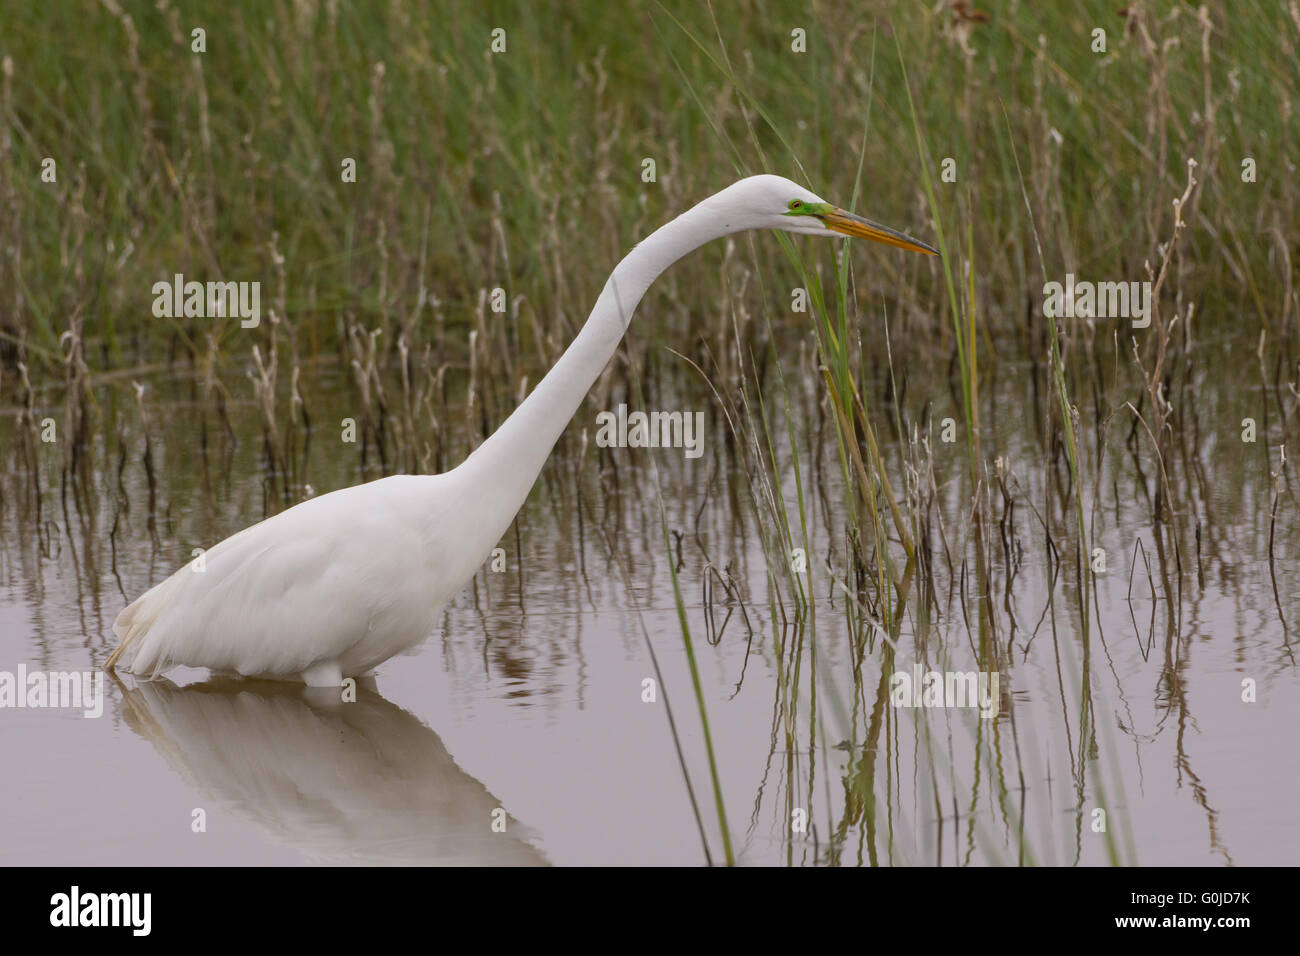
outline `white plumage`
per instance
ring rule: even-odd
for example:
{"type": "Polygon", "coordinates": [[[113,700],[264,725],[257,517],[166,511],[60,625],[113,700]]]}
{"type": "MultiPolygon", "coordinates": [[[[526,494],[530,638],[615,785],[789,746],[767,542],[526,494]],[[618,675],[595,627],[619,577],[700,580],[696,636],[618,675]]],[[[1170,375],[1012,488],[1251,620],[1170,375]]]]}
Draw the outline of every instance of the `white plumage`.
{"type": "Polygon", "coordinates": [[[439,493],[449,476],[393,476],[310,499],[227,538],[141,596],[120,613],[113,630],[122,641],[117,653],[130,652],[128,671],[153,678],[179,663],[248,676],[301,679],[308,684],[337,686],[342,676],[362,675],[390,657],[419,643],[430,631],[438,611],[472,575],[478,563],[448,545],[466,538],[456,530],[465,517],[438,505],[455,497],[439,493]]]}
{"type": "Polygon", "coordinates": [[[620,342],[634,309],[652,282],[676,260],[704,243],[731,233],[761,228],[824,236],[853,235],[932,254],[931,247],[832,206],[790,180],[764,174],[739,181],[666,224],[634,248],[615,268],[578,336],[519,409],[460,466],[440,476],[394,476],[334,492],[304,502],[225,539],[203,554],[203,571],[192,561],[123,609],[112,628],[121,642],[106,664],[150,679],[179,664],[246,676],[300,680],[314,686],[337,686],[343,677],[360,675],[425,639],[444,605],[467,583],[509,527],[558,438],[620,342]]]}

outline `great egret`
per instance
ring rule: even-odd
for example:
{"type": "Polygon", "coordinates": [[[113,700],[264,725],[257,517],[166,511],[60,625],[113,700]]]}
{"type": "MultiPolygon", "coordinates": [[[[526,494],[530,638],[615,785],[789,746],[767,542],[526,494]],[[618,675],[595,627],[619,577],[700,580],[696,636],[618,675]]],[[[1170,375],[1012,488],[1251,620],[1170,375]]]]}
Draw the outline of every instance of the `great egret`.
{"type": "Polygon", "coordinates": [[[227,538],[138,598],[120,613],[112,629],[122,641],[106,663],[142,677],[156,677],[176,664],[253,677],[299,680],[313,686],[338,686],[344,677],[362,675],[428,636],[441,609],[472,577],[514,520],[559,436],[620,343],[635,308],[652,282],[678,259],[715,238],[755,228],[827,237],[846,234],[933,255],[938,252],[927,244],[838,208],[788,179],[770,174],[742,179],[675,218],[637,245],[613,270],[579,335],[516,411],[458,467],[437,476],[395,475],[309,499],[227,538]]]}

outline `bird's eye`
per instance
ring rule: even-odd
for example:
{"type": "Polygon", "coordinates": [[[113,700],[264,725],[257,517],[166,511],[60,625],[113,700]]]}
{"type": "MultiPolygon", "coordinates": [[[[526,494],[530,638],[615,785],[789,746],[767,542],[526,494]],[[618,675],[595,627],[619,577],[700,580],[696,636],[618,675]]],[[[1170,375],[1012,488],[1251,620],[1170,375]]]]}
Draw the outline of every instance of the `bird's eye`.
{"type": "Polygon", "coordinates": [[[802,208],[803,204],[800,200],[794,199],[789,202],[788,207],[792,211],[796,211],[802,208]]]}

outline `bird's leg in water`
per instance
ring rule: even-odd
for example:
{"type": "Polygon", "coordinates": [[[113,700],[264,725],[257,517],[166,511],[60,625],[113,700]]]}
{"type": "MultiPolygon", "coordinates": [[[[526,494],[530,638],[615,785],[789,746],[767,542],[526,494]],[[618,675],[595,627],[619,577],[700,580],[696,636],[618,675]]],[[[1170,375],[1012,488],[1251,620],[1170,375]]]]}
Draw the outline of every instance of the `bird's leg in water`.
{"type": "Polygon", "coordinates": [[[316,664],[301,673],[301,678],[306,685],[313,687],[339,687],[342,682],[342,673],[337,661],[327,661],[316,664]]]}

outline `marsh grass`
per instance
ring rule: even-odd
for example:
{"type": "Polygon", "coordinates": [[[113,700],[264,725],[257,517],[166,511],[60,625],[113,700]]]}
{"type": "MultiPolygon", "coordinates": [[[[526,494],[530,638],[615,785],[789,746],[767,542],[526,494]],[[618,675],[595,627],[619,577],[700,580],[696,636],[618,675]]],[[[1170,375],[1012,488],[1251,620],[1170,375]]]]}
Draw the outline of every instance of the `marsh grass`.
{"type": "MultiPolygon", "coordinates": [[[[1101,543],[1115,561],[1142,541],[1116,541],[1120,498],[1142,501],[1148,520],[1149,642],[1159,641],[1161,706],[1185,720],[1183,606],[1248,546],[1265,556],[1284,649],[1290,654],[1285,578],[1296,543],[1296,491],[1283,451],[1300,421],[1300,315],[1292,237],[1300,233],[1293,157],[1300,154],[1296,60],[1300,23],[1294,7],[1263,2],[1052,9],[991,3],[988,23],[966,22],[942,5],[901,9],[661,3],[555,12],[527,4],[392,7],[195,5],[134,10],[108,0],[92,6],[44,4],[15,11],[0,47],[0,270],[0,399],[7,411],[0,449],[9,466],[0,501],[47,559],[80,528],[83,558],[94,552],[97,475],[110,475],[111,552],[138,535],[159,555],[178,535],[154,381],[175,375],[192,381],[205,522],[228,485],[241,406],[255,410],[263,514],[324,488],[318,456],[337,455],[334,427],[305,383],[331,367],[344,374],[359,438],[337,483],[452,466],[495,428],[571,340],[611,267],[636,239],[739,174],[770,170],[939,245],[940,259],[754,236],[718,244],[678,264],[652,291],[626,344],[593,391],[592,408],[631,396],[647,407],[697,383],[719,435],[689,557],[656,465],[649,481],[705,750],[724,863],[744,859],[709,730],[710,697],[697,660],[734,618],[770,657],[777,679],[771,758],[782,766],[777,816],[787,862],[927,862],[898,828],[965,823],[965,854],[1018,863],[1081,860],[1087,801],[1121,804],[1126,796],[1094,684],[1111,666],[1092,554],[1101,543]],[[1056,832],[1026,833],[1025,799],[1052,744],[1032,745],[1012,694],[996,721],[905,714],[889,705],[888,674],[911,663],[999,672],[1011,685],[1042,627],[1049,629],[1075,799],[1075,845],[1054,847],[1056,832]],[[1040,288],[1068,271],[1089,279],[1150,279],[1157,289],[1150,330],[1044,316],[1040,288]],[[267,308],[257,330],[203,318],[153,318],[150,287],[180,271],[188,278],[262,281],[267,308]],[[766,566],[746,579],[698,526],[717,484],[755,529],[766,566]],[[1248,413],[1260,421],[1248,479],[1207,468],[1248,413]],[[1197,395],[1207,362],[1236,366],[1253,391],[1232,402],[1197,395]],[[991,407],[990,387],[1025,368],[1033,398],[1021,410],[991,407]],[[896,766],[910,736],[930,789],[906,795],[896,766]],[[1035,452],[1013,459],[1004,418],[1017,415],[1035,452]],[[140,470],[148,496],[133,509],[123,476],[140,470]],[[209,53],[189,53],[190,22],[207,26],[209,53]],[[970,743],[961,770],[943,739],[956,730],[970,743]],[[837,789],[830,757],[838,747],[852,756],[837,789]],[[508,29],[508,54],[486,52],[495,26],[508,29]],[[790,27],[807,28],[809,54],[790,52],[790,27]],[[1090,52],[1092,25],[1108,29],[1109,53],[1090,52]],[[808,290],[809,314],[790,313],[792,288],[808,290]],[[53,451],[40,437],[47,417],[61,422],[53,451]],[[809,811],[813,832],[793,832],[795,808],[809,811]],[[961,425],[957,444],[939,438],[946,416],[961,425]],[[58,182],[40,182],[44,157],[58,160],[58,182]],[[339,178],[346,157],[358,162],[355,184],[339,178]],[[1241,181],[1243,158],[1257,162],[1256,182],[1241,181]],[[939,178],[945,158],[956,161],[957,183],[939,178]],[[657,161],[656,182],[639,177],[645,157],[657,161]]],[[[616,553],[621,542],[598,502],[647,480],[572,428],[542,479],[547,500],[616,553]]],[[[1134,836],[1107,833],[1107,862],[1133,862],[1134,836]]],[[[697,825],[711,859],[693,768],[681,757],[697,825]]]]}
{"type": "MultiPolygon", "coordinates": [[[[848,634],[861,634],[864,624],[882,631],[882,681],[893,661],[907,600],[910,596],[927,609],[937,588],[932,564],[923,575],[915,576],[917,552],[910,529],[918,529],[926,518],[916,510],[904,517],[879,451],[876,433],[856,380],[853,330],[859,325],[856,310],[850,303],[851,270],[842,249],[836,260],[833,308],[829,308],[819,271],[799,254],[792,242],[781,242],[809,293],[819,367],[826,386],[825,401],[832,411],[840,457],[841,483],[854,503],[849,511],[848,540],[854,543],[852,562],[874,569],[874,594],[863,601],[845,602],[848,634]],[[900,551],[901,583],[892,572],[890,518],[900,551]],[[854,607],[873,606],[877,613],[855,622],[854,607]],[[875,547],[869,554],[858,549],[867,532],[875,547]],[[915,582],[916,595],[908,594],[909,582],[915,582]]],[[[996,485],[1002,499],[1003,547],[1007,565],[1011,564],[1005,532],[1006,514],[1016,506],[1016,490],[1009,490],[1001,459],[994,463],[985,458],[981,445],[979,382],[981,341],[990,342],[994,336],[978,327],[977,272],[974,212],[969,201],[961,211],[966,221],[964,250],[949,244],[931,170],[938,165],[927,148],[904,68],[904,82],[923,186],[941,252],[943,286],[947,291],[959,392],[969,470],[970,507],[966,510],[978,613],[978,662],[984,669],[1009,667],[995,638],[999,627],[998,612],[992,602],[992,545],[987,532],[996,525],[992,507],[992,488],[996,485]],[[954,276],[959,271],[965,280],[959,285],[954,276]]],[[[1123,800],[1122,784],[1113,759],[1109,762],[1110,784],[1097,760],[1082,760],[1083,752],[1096,750],[1090,605],[1095,598],[1091,567],[1093,556],[1091,544],[1102,488],[1087,483],[1088,473],[1101,474],[1100,457],[1090,469],[1083,460],[1079,433],[1080,412],[1071,394],[1065,352],[1071,343],[1050,314],[1046,318],[1046,377],[1056,414],[1048,414],[1052,445],[1063,452],[1064,470],[1058,490],[1063,525],[1044,524],[1049,555],[1069,557],[1078,596],[1075,632],[1082,652],[1081,663],[1066,666],[1074,675],[1079,719],[1078,760],[1079,824],[1082,833],[1084,793],[1093,793],[1100,802],[1123,800]],[[1093,518],[1091,525],[1084,516],[1091,507],[1093,518]]],[[[797,542],[811,552],[802,470],[793,431],[788,387],[779,357],[774,362],[787,431],[792,434],[788,451],[794,482],[794,502],[770,492],[763,496],[769,523],[787,532],[778,535],[770,556],[774,567],[781,568],[797,542]]],[[[1162,541],[1162,523],[1170,521],[1164,507],[1172,498],[1164,473],[1165,444],[1173,437],[1164,416],[1171,410],[1163,391],[1168,383],[1163,377],[1172,323],[1163,320],[1157,304],[1154,316],[1154,370],[1145,368],[1136,336],[1130,339],[1134,366],[1141,376],[1150,406],[1159,409],[1155,452],[1161,467],[1153,509],[1156,533],[1162,541]]],[[[811,574],[778,575],[768,580],[777,585],[788,584],[799,635],[807,639],[812,693],[806,718],[807,754],[815,753],[819,715],[816,711],[817,611],[811,574]]],[[[768,403],[757,385],[753,407],[741,419],[753,429],[760,462],[775,474],[780,472],[768,403]]],[[[1020,189],[1043,281],[1047,282],[1047,266],[1033,205],[1026,187],[1013,132],[1004,112],[1007,156],[1020,189]]],[[[1171,260],[1178,254],[1182,217],[1196,182],[1189,174],[1187,189],[1174,201],[1173,235],[1160,245],[1162,257],[1157,273],[1148,269],[1158,301],[1171,260]]],[[[801,653],[795,660],[785,685],[790,695],[782,707],[787,716],[786,747],[793,752],[791,728],[798,724],[801,653]]],[[[1107,831],[1106,854],[1112,864],[1134,859],[1132,833],[1126,832],[1126,852],[1107,831]]],[[[848,581],[861,582],[862,577],[834,567],[826,569],[849,594],[848,581]]],[[[893,426],[900,446],[906,446],[906,433],[896,408],[893,426]]],[[[1180,546],[1179,523],[1175,518],[1169,543],[1177,560],[1180,546]]],[[[1000,753],[994,761],[995,738],[988,751],[990,771],[1003,765],[1000,753]]],[[[1006,801],[1009,790],[998,769],[999,800],[1006,801]]],[[[1019,862],[1034,861],[1032,848],[1022,844],[1019,862]]],[[[976,753],[984,753],[980,738],[983,726],[975,722],[976,753]]],[[[858,167],[860,176],[866,153],[867,125],[858,167]]],[[[920,507],[920,496],[908,496],[907,504],[920,507]]],[[[754,149],[763,152],[750,126],[754,149]]],[[[876,726],[868,728],[869,739],[875,740],[876,726]]],[[[896,381],[890,353],[890,382],[896,381]]],[[[1019,772],[1020,788],[1024,788],[1023,767],[1019,772]]],[[[936,650],[941,659],[946,657],[941,644],[936,650]]],[[[755,111],[766,120],[768,115],[759,107],[755,111]]],[[[924,647],[924,629],[917,637],[924,647]]],[[[1058,663],[1064,650],[1058,646],[1058,663]]],[[[1014,710],[1008,717],[1014,727],[1014,710]]],[[[1198,24],[1207,31],[1204,18],[1198,24]]],[[[714,63],[726,63],[721,55],[714,63]]]]}

